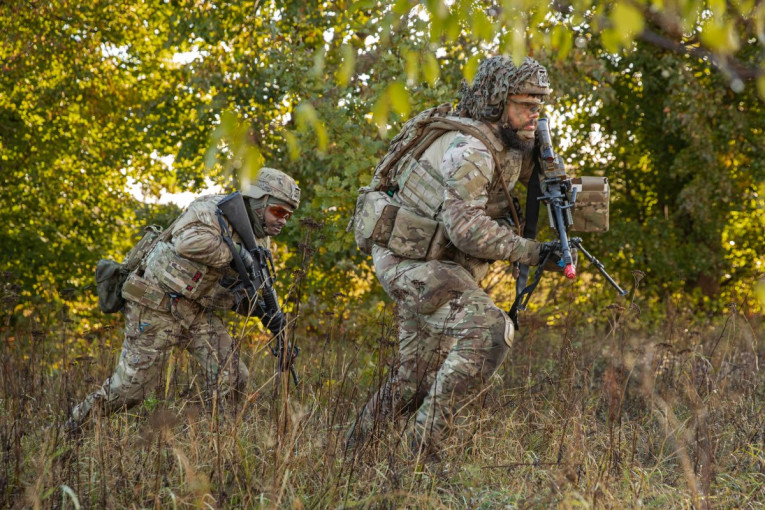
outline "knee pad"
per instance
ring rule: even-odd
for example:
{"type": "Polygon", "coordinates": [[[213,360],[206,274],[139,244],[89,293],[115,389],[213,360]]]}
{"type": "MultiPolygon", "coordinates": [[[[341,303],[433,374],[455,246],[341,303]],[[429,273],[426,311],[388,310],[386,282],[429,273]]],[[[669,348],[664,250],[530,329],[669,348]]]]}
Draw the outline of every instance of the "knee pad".
{"type": "Polygon", "coordinates": [[[512,347],[514,339],[514,334],[515,330],[512,321],[505,312],[496,307],[486,311],[486,317],[489,322],[489,329],[491,332],[492,337],[498,345],[501,339],[508,348],[512,347]]]}

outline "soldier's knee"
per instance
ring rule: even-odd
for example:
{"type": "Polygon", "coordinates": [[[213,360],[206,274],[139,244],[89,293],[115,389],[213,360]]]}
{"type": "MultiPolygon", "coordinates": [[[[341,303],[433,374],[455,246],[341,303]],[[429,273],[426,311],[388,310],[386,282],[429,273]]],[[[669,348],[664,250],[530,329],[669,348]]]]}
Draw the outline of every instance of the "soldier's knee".
{"type": "Polygon", "coordinates": [[[488,323],[490,333],[492,338],[496,344],[503,344],[508,348],[512,347],[514,339],[514,327],[511,320],[507,315],[507,314],[498,308],[495,307],[486,311],[486,316],[488,323]]]}
{"type": "Polygon", "coordinates": [[[236,375],[235,384],[237,390],[244,391],[247,385],[249,378],[249,371],[245,364],[240,361],[238,371],[236,375]]]}

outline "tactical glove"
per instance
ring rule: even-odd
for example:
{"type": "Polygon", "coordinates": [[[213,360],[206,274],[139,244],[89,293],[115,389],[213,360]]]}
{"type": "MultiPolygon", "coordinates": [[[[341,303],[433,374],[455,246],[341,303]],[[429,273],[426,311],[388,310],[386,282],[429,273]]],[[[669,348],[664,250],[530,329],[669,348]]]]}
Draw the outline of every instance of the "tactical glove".
{"type": "MultiPolygon", "coordinates": [[[[539,263],[541,264],[544,259],[547,258],[547,262],[544,267],[545,271],[564,272],[564,266],[563,255],[560,241],[548,241],[540,244],[539,263]]],[[[576,268],[577,262],[577,251],[575,247],[570,246],[572,261],[573,264],[576,268]]]]}

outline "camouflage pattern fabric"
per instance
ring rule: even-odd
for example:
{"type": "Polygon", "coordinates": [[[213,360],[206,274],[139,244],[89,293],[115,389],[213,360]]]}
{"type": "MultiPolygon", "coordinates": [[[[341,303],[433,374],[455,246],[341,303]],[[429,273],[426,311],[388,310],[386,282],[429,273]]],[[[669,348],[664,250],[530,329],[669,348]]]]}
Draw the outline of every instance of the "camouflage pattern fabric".
{"type": "Polygon", "coordinates": [[[494,121],[499,120],[508,95],[523,94],[548,95],[551,91],[549,87],[549,80],[546,68],[530,57],[526,57],[520,67],[516,67],[510,58],[496,55],[481,62],[471,85],[463,80],[461,91],[461,98],[456,110],[462,115],[475,119],[494,121]]]}
{"type": "Polygon", "coordinates": [[[233,342],[221,319],[210,312],[204,312],[187,328],[183,327],[174,315],[177,305],[173,305],[169,312],[163,313],[127,300],[125,311],[125,337],[117,366],[114,372],[98,390],[92,393],[72,410],[72,420],[79,425],[97,405],[104,412],[112,412],[124,406],[131,406],[141,402],[150,394],[163,395],[162,380],[160,376],[173,347],[187,350],[195,359],[201,368],[204,378],[204,393],[209,398],[216,396],[224,397],[235,390],[244,391],[248,378],[248,369],[242,361],[234,359],[233,342]]]}
{"type": "Polygon", "coordinates": [[[351,444],[355,439],[369,437],[375,428],[384,425],[387,420],[414,412],[414,419],[407,430],[408,444],[415,454],[422,448],[433,448],[455,422],[458,410],[473,398],[497,369],[506,356],[513,339],[514,329],[508,317],[479,286],[473,276],[465,268],[454,262],[436,260],[425,262],[404,259],[379,246],[372,249],[376,272],[386,292],[395,299],[399,316],[399,368],[382,388],[369,400],[351,434],[351,444]]]}
{"type": "MultiPolygon", "coordinates": [[[[511,229],[495,220],[510,213],[506,198],[498,186],[492,186],[496,179],[493,159],[487,148],[477,138],[457,132],[450,132],[425,152],[421,161],[432,166],[438,165],[444,184],[443,204],[438,217],[444,223],[448,237],[457,249],[469,256],[488,261],[504,260],[533,265],[538,261],[539,243],[520,237],[511,229]],[[431,158],[430,150],[438,153],[438,144],[447,144],[441,160],[437,162],[431,158]]],[[[505,163],[501,170],[509,188],[513,188],[519,179],[528,181],[533,165],[531,157],[524,157],[519,151],[507,150],[500,156],[505,163]]]]}
{"type": "MultiPolygon", "coordinates": [[[[235,389],[244,390],[248,377],[248,370],[233,350],[233,342],[222,321],[214,312],[219,309],[231,309],[235,300],[231,290],[220,285],[221,278],[236,279],[236,274],[229,266],[233,257],[222,236],[216,212],[217,204],[226,195],[210,195],[201,197],[192,202],[174,224],[169,242],[159,242],[138,267],[135,278],[129,278],[122,295],[127,299],[125,310],[125,336],[118,364],[113,374],[102,386],[74,408],[71,419],[74,426],[81,424],[93,407],[99,404],[106,412],[138,403],[156,388],[158,377],[172,348],[176,347],[188,350],[201,366],[205,382],[205,391],[208,397],[228,395],[235,389]],[[190,297],[177,296],[176,279],[189,278],[190,297]],[[195,282],[196,275],[188,271],[188,267],[205,269],[195,282]]],[[[270,245],[270,238],[257,238],[256,242],[267,249],[270,245]]],[[[234,233],[234,242],[242,241],[234,233]]]]}
{"type": "MultiPolygon", "coordinates": [[[[449,239],[457,249],[457,254],[441,260],[411,260],[398,255],[386,247],[374,245],[372,253],[376,273],[386,292],[396,302],[399,322],[399,367],[384,386],[370,399],[349,435],[349,446],[364,438],[388,419],[414,414],[414,419],[407,430],[408,442],[415,454],[421,448],[433,449],[454,424],[460,409],[475,397],[504,359],[513,340],[514,328],[509,318],[478,285],[478,281],[485,275],[490,261],[499,260],[517,261],[533,265],[538,263],[540,244],[520,237],[496,219],[509,213],[506,198],[492,186],[496,178],[495,171],[502,171],[510,188],[520,180],[528,182],[532,168],[531,156],[509,149],[502,153],[503,168],[495,169],[494,160],[486,147],[476,138],[459,132],[451,132],[444,135],[425,151],[418,162],[430,175],[434,170],[443,184],[443,202],[437,217],[443,221],[449,239]]],[[[412,197],[421,192],[412,189],[412,197]]],[[[402,205],[414,207],[414,201],[402,205]]],[[[394,202],[400,199],[397,192],[394,202]]]]}

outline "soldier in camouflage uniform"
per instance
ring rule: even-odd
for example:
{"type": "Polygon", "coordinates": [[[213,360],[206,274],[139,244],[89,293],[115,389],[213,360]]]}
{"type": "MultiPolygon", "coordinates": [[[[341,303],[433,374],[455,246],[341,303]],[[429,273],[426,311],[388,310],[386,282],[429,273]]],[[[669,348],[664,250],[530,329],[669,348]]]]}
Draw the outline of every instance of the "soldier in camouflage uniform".
{"type": "Polygon", "coordinates": [[[481,62],[472,86],[463,83],[462,97],[454,119],[480,131],[480,139],[461,130],[448,131],[431,143],[418,158],[403,157],[396,170],[398,177],[411,171],[411,176],[398,178],[399,187],[390,192],[393,204],[400,207],[394,226],[385,228],[383,213],[374,232],[393,232],[384,244],[377,239],[371,250],[376,273],[387,294],[395,300],[399,317],[399,368],[370,400],[349,432],[347,446],[355,445],[388,418],[415,414],[406,431],[406,441],[414,453],[436,450],[437,441],[449,430],[459,409],[478,395],[480,388],[503,362],[513,341],[514,329],[512,322],[479,285],[491,262],[499,260],[537,265],[544,244],[520,237],[502,218],[509,216],[509,203],[498,179],[500,172],[510,190],[519,181],[526,185],[532,173],[536,125],[542,100],[550,93],[546,69],[529,57],[517,68],[508,57],[493,57],[481,62]],[[418,219],[426,217],[441,224],[451,247],[432,261],[410,256],[418,251],[405,243],[392,243],[397,231],[407,231],[403,236],[417,245],[418,219]],[[400,223],[401,209],[414,216],[416,220],[400,223]]]}
{"type": "MultiPolygon", "coordinates": [[[[96,405],[106,412],[138,403],[156,388],[159,375],[173,346],[186,349],[201,366],[207,397],[220,396],[245,390],[249,372],[233,347],[233,342],[218,312],[226,309],[249,310],[249,297],[242,291],[233,292],[239,274],[231,267],[233,254],[224,240],[216,211],[217,205],[227,195],[207,195],[194,200],[170,227],[124,284],[122,294],[125,299],[125,338],[115,372],[101,387],[73,409],[67,428],[71,430],[77,429],[96,405]]],[[[271,236],[278,235],[299,204],[300,190],[293,179],[279,170],[262,167],[255,182],[242,191],[247,212],[258,245],[269,249],[271,236]]],[[[238,234],[232,233],[232,238],[245,265],[252,263],[252,257],[242,245],[238,234]]],[[[229,232],[233,232],[231,224],[221,216],[229,232]]]]}

